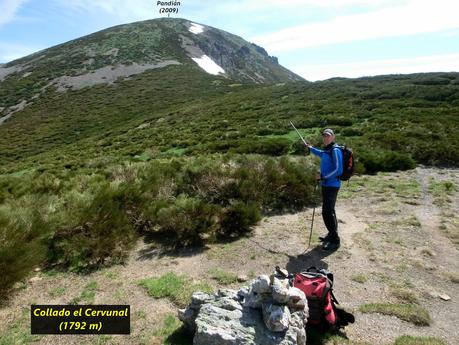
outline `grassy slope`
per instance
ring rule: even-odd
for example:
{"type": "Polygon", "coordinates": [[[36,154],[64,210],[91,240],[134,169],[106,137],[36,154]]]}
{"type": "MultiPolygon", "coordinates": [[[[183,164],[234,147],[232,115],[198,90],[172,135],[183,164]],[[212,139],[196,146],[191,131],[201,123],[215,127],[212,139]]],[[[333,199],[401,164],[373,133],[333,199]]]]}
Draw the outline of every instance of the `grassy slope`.
{"type": "Polygon", "coordinates": [[[390,76],[349,80],[333,80],[315,83],[293,83],[262,86],[234,85],[229,80],[200,73],[198,67],[171,66],[163,69],[154,70],[118,83],[114,87],[100,86],[59,94],[51,92],[15,116],[14,120],[0,126],[0,161],[4,172],[36,167],[38,162],[43,168],[82,167],[89,161],[120,161],[140,156],[146,159],[168,156],[169,153],[202,154],[231,151],[246,153],[254,152],[276,154],[292,151],[296,138],[287,121],[292,119],[311,140],[318,142],[319,129],[331,125],[338,133],[338,140],[352,146],[365,163],[367,170],[390,170],[374,163],[392,151],[409,154],[420,163],[457,165],[459,148],[457,137],[459,104],[459,74],[425,74],[406,76],[390,76]],[[379,156],[373,158],[370,151],[375,151],[379,156]]]}

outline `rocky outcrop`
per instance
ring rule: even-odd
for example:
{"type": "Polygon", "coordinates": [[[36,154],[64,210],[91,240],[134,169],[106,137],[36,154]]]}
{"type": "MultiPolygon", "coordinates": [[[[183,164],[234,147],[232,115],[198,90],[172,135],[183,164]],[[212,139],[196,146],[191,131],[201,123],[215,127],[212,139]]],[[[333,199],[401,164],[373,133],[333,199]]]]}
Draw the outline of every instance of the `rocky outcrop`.
{"type": "Polygon", "coordinates": [[[253,345],[306,345],[305,327],[308,315],[307,301],[303,292],[295,288],[289,286],[287,279],[283,279],[275,275],[268,276],[263,275],[252,281],[248,287],[243,287],[238,291],[225,289],[213,294],[198,292],[193,293],[191,304],[185,309],[179,311],[179,318],[190,331],[194,333],[193,345],[209,345],[213,344],[230,345],[242,344],[253,345]]]}

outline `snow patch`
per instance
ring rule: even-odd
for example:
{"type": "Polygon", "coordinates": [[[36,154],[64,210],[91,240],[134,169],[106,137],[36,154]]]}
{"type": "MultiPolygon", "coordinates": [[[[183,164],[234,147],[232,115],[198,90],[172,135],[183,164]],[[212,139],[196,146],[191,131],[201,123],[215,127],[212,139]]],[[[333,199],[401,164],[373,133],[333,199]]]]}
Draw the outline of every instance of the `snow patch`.
{"type": "Polygon", "coordinates": [[[217,75],[220,73],[224,74],[226,72],[210,58],[206,55],[204,55],[199,58],[192,58],[192,60],[196,62],[200,67],[210,74],[217,75]]]}
{"type": "Polygon", "coordinates": [[[195,34],[198,34],[203,32],[204,31],[204,27],[201,25],[195,23],[191,23],[191,28],[190,26],[189,31],[195,34]]]}

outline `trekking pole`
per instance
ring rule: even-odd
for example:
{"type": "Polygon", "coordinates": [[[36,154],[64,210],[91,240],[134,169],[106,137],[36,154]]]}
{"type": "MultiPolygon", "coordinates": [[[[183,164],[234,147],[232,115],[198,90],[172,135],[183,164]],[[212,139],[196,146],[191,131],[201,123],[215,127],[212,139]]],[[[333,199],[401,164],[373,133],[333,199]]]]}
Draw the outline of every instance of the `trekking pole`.
{"type": "MultiPolygon", "coordinates": [[[[305,251],[306,252],[310,247],[312,235],[314,219],[315,215],[315,209],[316,207],[314,203],[312,218],[310,232],[308,245],[305,251]]],[[[320,182],[317,182],[314,189],[314,194],[315,196],[319,183],[320,182]]]]}
{"type": "Polygon", "coordinates": [[[300,133],[296,128],[292,122],[290,120],[290,123],[297,133],[298,135],[306,146],[308,146],[308,144],[307,143],[301,135],[300,133]]]}

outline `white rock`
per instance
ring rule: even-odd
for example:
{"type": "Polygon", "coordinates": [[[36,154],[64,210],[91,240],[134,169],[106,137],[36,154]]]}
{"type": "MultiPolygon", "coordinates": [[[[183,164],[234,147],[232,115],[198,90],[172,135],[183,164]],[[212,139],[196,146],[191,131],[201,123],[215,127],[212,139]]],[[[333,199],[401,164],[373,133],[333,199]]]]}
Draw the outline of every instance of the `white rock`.
{"type": "Polygon", "coordinates": [[[286,305],[277,305],[270,302],[266,302],[262,304],[263,319],[267,328],[271,331],[276,332],[283,332],[287,330],[289,326],[290,322],[290,311],[286,305]]]}
{"type": "Polygon", "coordinates": [[[36,276],[37,277],[31,277],[33,278],[29,279],[29,282],[32,283],[37,282],[42,280],[44,278],[40,277],[36,276]]]}
{"type": "Polygon", "coordinates": [[[259,277],[254,280],[251,284],[251,290],[256,293],[262,294],[263,293],[267,293],[271,292],[270,282],[270,278],[266,275],[260,275],[259,277]]]}
{"type": "Polygon", "coordinates": [[[441,294],[443,295],[439,295],[438,297],[443,300],[446,301],[452,300],[451,299],[451,297],[445,294],[441,294]]]}
{"type": "Polygon", "coordinates": [[[271,275],[270,280],[272,286],[279,286],[287,289],[290,287],[289,280],[286,278],[279,278],[274,275],[271,275]]]}
{"type": "Polygon", "coordinates": [[[299,289],[295,287],[291,287],[289,290],[289,295],[288,306],[293,309],[296,310],[302,310],[306,309],[307,310],[308,303],[305,295],[304,292],[299,289]]]}
{"type": "Polygon", "coordinates": [[[285,288],[281,286],[273,286],[272,289],[272,296],[273,300],[277,303],[283,304],[287,304],[289,301],[290,297],[289,293],[289,289],[285,288]]]}
{"type": "Polygon", "coordinates": [[[237,281],[240,282],[247,282],[249,279],[247,275],[238,275],[237,277],[237,281]]]}

